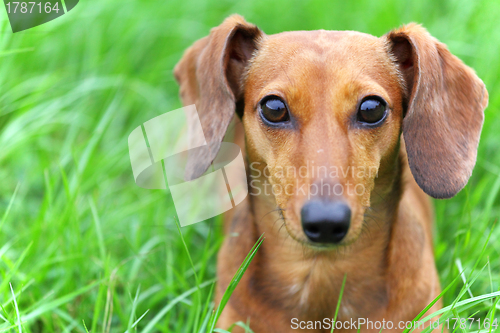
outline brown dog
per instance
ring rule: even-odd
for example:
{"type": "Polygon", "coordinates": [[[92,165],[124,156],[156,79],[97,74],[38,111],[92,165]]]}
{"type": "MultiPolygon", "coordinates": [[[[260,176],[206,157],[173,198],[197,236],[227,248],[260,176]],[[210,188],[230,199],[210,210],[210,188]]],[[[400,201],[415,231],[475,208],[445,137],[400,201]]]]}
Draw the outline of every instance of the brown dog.
{"type": "MultiPolygon", "coordinates": [[[[223,313],[218,325],[224,329],[238,321],[248,321],[255,332],[291,332],[300,329],[311,332],[331,332],[324,318],[333,318],[344,275],[347,279],[337,320],[392,321],[392,331],[403,331],[398,322],[411,320],[440,293],[440,288],[434,262],[431,234],[433,213],[426,193],[435,198],[450,198],[465,186],[473,169],[488,95],[483,83],[471,70],[419,25],[410,24],[378,38],[362,33],[346,31],[307,31],[287,32],[269,36],[237,15],[230,17],[187,50],[174,71],[184,105],[196,104],[210,150],[190,162],[189,177],[196,178],[206,171],[216,155],[235,112],[243,124],[250,196],[237,207],[229,227],[230,234],[219,253],[217,295],[219,299],[250,248],[264,232],[266,238],[223,313]]],[[[358,331],[346,324],[334,331],[358,331]]],[[[377,332],[381,329],[364,325],[360,330],[377,332]]],[[[236,124],[236,142],[243,137],[236,124]]]]}

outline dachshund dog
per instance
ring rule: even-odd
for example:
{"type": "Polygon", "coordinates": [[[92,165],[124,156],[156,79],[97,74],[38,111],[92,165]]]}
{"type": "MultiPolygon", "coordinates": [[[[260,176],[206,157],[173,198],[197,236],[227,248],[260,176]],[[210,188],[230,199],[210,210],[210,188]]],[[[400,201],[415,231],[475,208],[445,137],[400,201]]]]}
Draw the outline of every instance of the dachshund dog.
{"type": "MultiPolygon", "coordinates": [[[[209,149],[190,162],[186,171],[189,179],[197,178],[205,172],[216,156],[228,129],[234,124],[234,140],[245,152],[249,195],[226,219],[227,237],[219,253],[216,301],[220,300],[233,275],[261,234],[266,238],[219,318],[218,327],[226,329],[237,321],[248,322],[254,332],[330,332],[327,319],[334,317],[345,276],[345,283],[336,321],[365,323],[380,321],[393,322],[384,331],[402,332],[399,322],[410,321],[440,294],[440,286],[433,255],[432,232],[433,211],[429,197],[450,199],[466,185],[474,167],[488,94],[483,83],[473,71],[419,25],[409,24],[380,37],[352,31],[297,31],[268,35],[234,14],[188,49],[174,70],[183,105],[196,105],[209,149]]],[[[337,326],[335,332],[357,332],[358,326],[337,326]]],[[[381,331],[368,325],[359,327],[364,332],[381,331]]],[[[436,302],[428,312],[439,310],[440,302],[436,302]]]]}

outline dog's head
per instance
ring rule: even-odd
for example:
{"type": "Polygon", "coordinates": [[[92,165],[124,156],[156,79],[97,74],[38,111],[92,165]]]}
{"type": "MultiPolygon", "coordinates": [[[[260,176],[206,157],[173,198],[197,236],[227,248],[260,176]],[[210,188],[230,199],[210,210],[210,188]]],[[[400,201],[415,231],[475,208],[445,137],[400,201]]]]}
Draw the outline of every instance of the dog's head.
{"type": "Polygon", "coordinates": [[[230,17],[187,50],[175,69],[175,75],[180,85],[184,105],[196,104],[209,148],[191,161],[188,167],[188,178],[195,178],[204,173],[214,159],[234,113],[241,117],[245,130],[251,194],[265,195],[264,191],[270,191],[270,197],[283,212],[288,231],[294,239],[311,244],[346,244],[355,240],[360,234],[366,209],[375,201],[384,199],[384,191],[390,188],[397,169],[401,133],[403,133],[408,160],[414,179],[425,192],[434,198],[450,198],[465,186],[474,167],[479,137],[488,96],[484,85],[471,69],[450,53],[446,46],[432,37],[420,25],[410,24],[379,38],[358,32],[320,31],[287,32],[269,36],[237,15],[230,17]]]}

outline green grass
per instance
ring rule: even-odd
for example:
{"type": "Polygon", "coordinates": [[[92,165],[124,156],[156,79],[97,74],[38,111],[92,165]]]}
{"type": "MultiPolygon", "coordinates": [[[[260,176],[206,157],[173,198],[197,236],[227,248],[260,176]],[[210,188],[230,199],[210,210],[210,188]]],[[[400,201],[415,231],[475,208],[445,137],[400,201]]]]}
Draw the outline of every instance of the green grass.
{"type": "Polygon", "coordinates": [[[0,14],[0,331],[51,332],[196,332],[207,324],[214,305],[211,300],[216,254],[222,240],[219,219],[181,228],[182,238],[176,225],[172,200],[166,191],[141,189],[134,183],[128,155],[127,136],[133,129],[151,118],[179,107],[178,90],[171,70],[186,48],[232,13],[239,13],[269,34],[287,30],[316,29],[356,30],[379,35],[410,21],[419,22],[476,71],[486,84],[490,97],[475,170],[468,187],[453,199],[436,202],[435,254],[442,287],[450,286],[444,295],[444,306],[456,305],[455,316],[483,318],[500,314],[498,298],[481,299],[481,295],[496,293],[500,287],[500,228],[496,222],[500,215],[500,112],[500,24],[500,2],[496,1],[331,1],[195,1],[106,0],[102,1],[82,1],[73,11],[56,20],[24,32],[12,34],[4,9],[0,14]]]}

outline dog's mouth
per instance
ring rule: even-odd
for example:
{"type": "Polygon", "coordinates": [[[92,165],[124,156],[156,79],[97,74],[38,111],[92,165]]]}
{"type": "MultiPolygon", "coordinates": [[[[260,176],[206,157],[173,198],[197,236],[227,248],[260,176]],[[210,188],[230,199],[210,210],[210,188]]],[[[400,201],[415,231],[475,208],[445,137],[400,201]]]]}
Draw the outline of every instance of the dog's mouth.
{"type": "Polygon", "coordinates": [[[311,243],[324,244],[339,244],[346,236],[349,230],[342,226],[338,226],[334,224],[333,226],[327,225],[322,227],[314,226],[304,226],[303,231],[306,236],[311,243]],[[325,228],[327,230],[321,230],[325,228]]]}
{"type": "Polygon", "coordinates": [[[301,233],[299,233],[303,235],[298,235],[292,231],[287,228],[286,224],[285,223],[285,227],[287,230],[288,236],[301,245],[312,250],[320,251],[331,250],[335,250],[341,247],[348,245],[345,241],[343,242],[336,243],[332,244],[333,243],[327,243],[313,242],[309,240],[306,236],[301,233]]]}
{"type": "Polygon", "coordinates": [[[282,227],[285,231],[288,237],[292,238],[296,242],[307,248],[320,251],[325,250],[334,250],[340,247],[344,247],[351,244],[353,241],[347,239],[347,234],[343,236],[342,240],[338,242],[314,242],[309,239],[304,232],[299,230],[295,230],[289,226],[286,222],[283,222],[282,227]]]}

